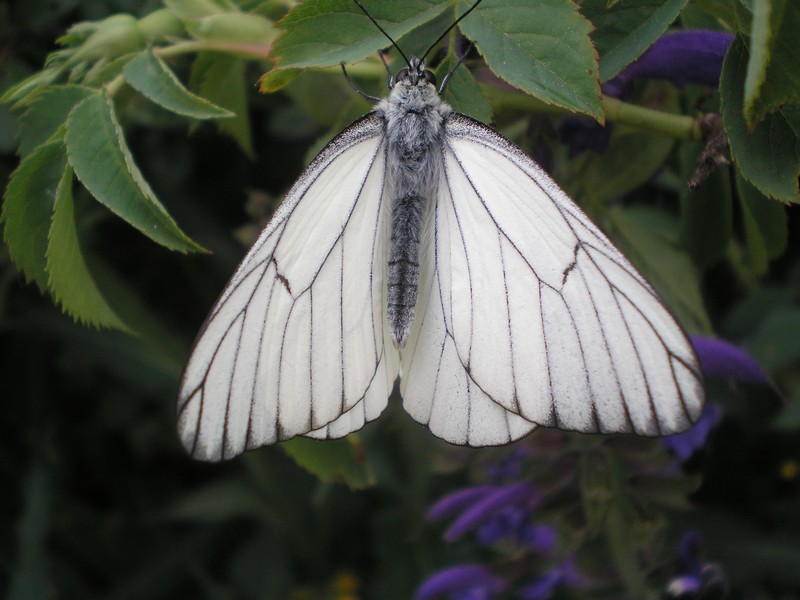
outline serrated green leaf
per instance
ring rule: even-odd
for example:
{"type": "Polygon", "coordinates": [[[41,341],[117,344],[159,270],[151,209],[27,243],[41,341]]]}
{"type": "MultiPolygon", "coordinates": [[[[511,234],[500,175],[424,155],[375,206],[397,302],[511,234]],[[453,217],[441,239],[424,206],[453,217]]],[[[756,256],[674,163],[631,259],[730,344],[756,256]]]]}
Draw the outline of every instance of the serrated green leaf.
{"type": "Polygon", "coordinates": [[[66,168],[58,188],[49,235],[46,259],[49,288],[64,311],[74,319],[84,324],[128,330],[124,323],[109,305],[96,285],[87,265],[81,247],[75,218],[72,191],[73,172],[71,168],[66,168]]]}
{"type": "Polygon", "coordinates": [[[136,165],[124,139],[121,128],[115,116],[111,98],[106,93],[97,93],[80,102],[71,112],[67,121],[65,141],[69,160],[79,180],[99,202],[156,242],[168,248],[183,252],[204,250],[180,230],[147,183],[136,165]]]}
{"type": "Polygon", "coordinates": [[[744,177],[763,193],[773,198],[788,202],[800,202],[800,189],[797,182],[800,172],[800,139],[793,128],[793,119],[797,109],[796,104],[769,115],[749,133],[743,114],[744,84],[748,61],[748,52],[742,39],[738,37],[733,41],[723,64],[720,86],[723,119],[733,159],[744,177]]]}
{"type": "Polygon", "coordinates": [[[763,275],[767,271],[769,260],[776,258],[784,252],[788,243],[788,222],[785,206],[780,203],[766,197],[739,175],[736,179],[736,183],[741,210],[745,241],[745,263],[755,275],[763,275]]]}
{"type": "MultiPolygon", "coordinates": [[[[281,32],[272,49],[272,57],[279,61],[281,68],[294,67],[327,66],[360,60],[387,46],[387,39],[351,0],[309,0],[296,6],[277,24],[281,32]]],[[[434,18],[445,10],[450,4],[444,0],[383,0],[379,2],[373,1],[365,3],[367,9],[393,39],[398,39],[420,25],[434,18]]]]}
{"type": "Polygon", "coordinates": [[[59,129],[65,125],[69,112],[81,101],[97,91],[87,87],[72,85],[60,85],[46,87],[33,96],[22,118],[23,127],[19,150],[20,156],[25,156],[35,148],[50,139],[59,129]]]}
{"type": "Polygon", "coordinates": [[[325,482],[342,482],[354,489],[360,489],[374,485],[374,476],[369,465],[360,450],[359,442],[353,437],[336,440],[316,440],[298,437],[281,444],[281,448],[295,460],[299,465],[325,482]]]}
{"type": "Polygon", "coordinates": [[[123,71],[125,77],[129,84],[147,98],[169,111],[187,117],[201,120],[206,119],[229,118],[235,115],[229,111],[219,107],[205,99],[192,93],[186,89],[169,67],[149,49],[127,64],[123,71]]]}
{"type": "Polygon", "coordinates": [[[34,281],[43,292],[47,291],[46,256],[49,230],[58,188],[68,164],[63,140],[55,140],[39,146],[24,158],[12,175],[7,187],[0,221],[4,224],[5,241],[12,259],[29,281],[34,281]]]}
{"type": "Polygon", "coordinates": [[[711,332],[711,324],[703,303],[697,270],[687,255],[678,249],[677,242],[679,227],[677,220],[661,210],[639,207],[627,209],[620,208],[610,212],[608,221],[614,241],[618,246],[655,288],[668,306],[688,330],[695,332],[711,332]]]}
{"type": "Polygon", "coordinates": [[[796,38],[800,25],[800,5],[794,0],[765,0],[755,3],[750,40],[750,55],[744,87],[744,106],[745,118],[750,129],[768,113],[784,105],[800,103],[800,55],[796,38]]]}
{"type": "Polygon", "coordinates": [[[237,57],[218,53],[207,52],[199,55],[192,68],[192,88],[197,90],[201,96],[234,114],[233,118],[225,119],[216,123],[220,130],[234,139],[245,154],[251,158],[254,154],[247,98],[248,82],[245,75],[245,61],[237,57]]]}
{"type": "Polygon", "coordinates": [[[456,67],[443,92],[442,97],[455,111],[472,117],[484,123],[490,123],[492,119],[492,110],[479,85],[470,71],[463,65],[456,66],[457,58],[451,55],[438,66],[435,73],[438,81],[442,82],[447,75],[456,67]]]}
{"type": "Polygon", "coordinates": [[[604,116],[601,107],[596,54],[589,37],[592,24],[579,13],[575,4],[569,0],[485,0],[475,11],[462,21],[460,26],[465,35],[476,42],[480,52],[493,72],[507,82],[547,103],[589,115],[601,121],[604,116]]]}
{"type": "Polygon", "coordinates": [[[678,16],[689,0],[621,0],[608,8],[606,0],[584,0],[581,4],[581,12],[597,27],[592,37],[600,57],[600,79],[604,82],[614,77],[638,57],[658,39],[678,16]]]}

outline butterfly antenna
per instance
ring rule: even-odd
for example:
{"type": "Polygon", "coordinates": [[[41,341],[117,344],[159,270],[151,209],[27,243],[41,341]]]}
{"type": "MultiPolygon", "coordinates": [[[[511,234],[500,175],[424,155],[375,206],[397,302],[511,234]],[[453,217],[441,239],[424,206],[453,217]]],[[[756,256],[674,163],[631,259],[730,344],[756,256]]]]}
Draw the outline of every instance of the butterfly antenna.
{"type": "Polygon", "coordinates": [[[355,92],[364,97],[370,100],[378,102],[382,99],[377,97],[369,94],[361,90],[355,83],[351,78],[347,72],[346,67],[343,61],[340,65],[346,80],[349,85],[355,92]]]}
{"type": "MultiPolygon", "coordinates": [[[[393,39],[385,30],[374,18],[367,10],[362,4],[359,0],[354,0],[355,3],[376,27],[391,43],[398,51],[402,57],[405,61],[407,65],[411,65],[410,64],[409,60],[402,50],[393,39]]],[[[482,0],[478,0],[479,3],[482,0]]]]}
{"type": "MultiPolygon", "coordinates": [[[[479,5],[482,0],[477,0],[473,5],[456,19],[436,40],[421,57],[423,62],[427,56],[447,35],[454,28],[468,15],[479,5]]],[[[358,0],[355,0],[358,4],[358,0]]]]}
{"type": "Polygon", "coordinates": [[[470,41],[470,42],[466,49],[456,63],[450,70],[443,79],[438,91],[440,95],[443,93],[449,81],[455,72],[458,68],[464,61],[467,56],[474,46],[474,43],[470,41]]]}

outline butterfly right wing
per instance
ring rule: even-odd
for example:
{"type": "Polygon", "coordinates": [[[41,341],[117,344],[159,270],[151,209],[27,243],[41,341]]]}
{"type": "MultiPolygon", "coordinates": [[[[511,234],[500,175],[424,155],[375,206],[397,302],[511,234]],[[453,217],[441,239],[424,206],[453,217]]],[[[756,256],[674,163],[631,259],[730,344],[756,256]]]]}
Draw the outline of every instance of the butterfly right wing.
{"type": "Polygon", "coordinates": [[[178,430],[184,446],[196,458],[215,461],[230,458],[248,449],[303,435],[321,438],[344,436],[380,414],[386,404],[399,368],[397,353],[390,341],[386,321],[385,285],[390,209],[385,193],[386,146],[382,118],[373,113],[354,123],[332,141],[303,173],[230,280],[198,336],[182,378],[178,401],[178,430]]]}

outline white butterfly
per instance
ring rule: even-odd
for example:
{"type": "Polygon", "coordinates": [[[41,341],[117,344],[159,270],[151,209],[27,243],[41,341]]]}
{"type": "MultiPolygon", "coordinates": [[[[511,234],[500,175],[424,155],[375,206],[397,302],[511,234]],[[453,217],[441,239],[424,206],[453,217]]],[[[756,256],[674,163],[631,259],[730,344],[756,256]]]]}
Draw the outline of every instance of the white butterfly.
{"type": "Polygon", "coordinates": [[[390,96],[336,137],[304,171],[236,271],[203,326],[182,377],[178,403],[178,428],[183,444],[195,458],[215,461],[296,436],[339,439],[381,415],[398,376],[405,410],[437,436],[451,443],[474,446],[501,445],[522,437],[540,425],[584,432],[629,432],[662,436],[685,430],[700,414],[704,399],[702,375],[690,341],[651,286],[539,166],[511,142],[480,122],[456,113],[440,99],[422,60],[412,58],[398,75],[390,96]]]}

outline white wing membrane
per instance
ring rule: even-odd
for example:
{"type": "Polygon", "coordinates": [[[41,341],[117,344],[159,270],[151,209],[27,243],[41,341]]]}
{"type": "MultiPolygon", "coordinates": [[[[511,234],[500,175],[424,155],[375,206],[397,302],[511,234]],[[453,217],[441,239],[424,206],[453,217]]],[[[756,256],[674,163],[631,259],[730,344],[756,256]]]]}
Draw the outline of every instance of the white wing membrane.
{"type": "Polygon", "coordinates": [[[389,229],[390,202],[384,197],[386,161],[382,119],[372,114],[348,128],[325,149],[300,178],[227,285],[199,335],[183,376],[179,397],[179,430],[183,443],[195,457],[210,460],[229,458],[245,450],[303,434],[321,438],[344,436],[380,414],[386,404],[399,368],[399,359],[386,327],[385,278],[389,229]]]}
{"type": "Polygon", "coordinates": [[[422,259],[422,284],[416,325],[403,356],[403,397],[408,412],[439,436],[454,443],[477,445],[501,444],[519,438],[539,424],[586,432],[633,432],[650,435],[668,434],[684,430],[699,416],[703,401],[702,377],[690,342],[650,285],[592,223],[532,160],[492,129],[457,114],[448,121],[444,157],[444,174],[434,216],[434,251],[422,259]]]}

